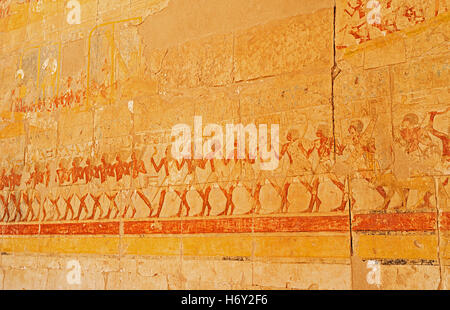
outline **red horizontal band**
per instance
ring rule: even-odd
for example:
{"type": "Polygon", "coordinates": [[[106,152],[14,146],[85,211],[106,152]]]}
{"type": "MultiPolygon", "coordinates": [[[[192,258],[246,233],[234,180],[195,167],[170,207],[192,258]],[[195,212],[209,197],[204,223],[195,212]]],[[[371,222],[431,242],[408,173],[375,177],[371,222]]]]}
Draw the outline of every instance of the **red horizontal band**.
{"type": "Polygon", "coordinates": [[[283,217],[277,218],[269,217],[255,218],[254,228],[254,232],[320,232],[325,231],[336,232],[349,231],[349,221],[348,216],[344,215],[345,216],[309,216],[287,217],[283,217]]]}
{"type": "Polygon", "coordinates": [[[401,213],[379,214],[358,214],[353,216],[352,226],[352,230],[357,231],[432,231],[436,229],[436,214],[430,212],[428,213],[401,213]]]}
{"type": "Polygon", "coordinates": [[[103,235],[105,234],[110,235],[119,234],[119,222],[84,222],[80,223],[49,223],[41,224],[40,234],[43,235],[103,235]]]}
{"type": "Polygon", "coordinates": [[[445,212],[441,214],[440,223],[440,229],[446,231],[450,231],[450,212],[445,212]]]}
{"type": "Polygon", "coordinates": [[[1,227],[2,235],[38,235],[39,233],[39,224],[7,224],[9,225],[3,224],[1,227]]]}
{"type": "MultiPolygon", "coordinates": [[[[123,234],[189,234],[212,233],[250,233],[303,232],[344,232],[349,231],[350,227],[347,215],[324,215],[308,216],[270,216],[193,219],[169,219],[124,220],[123,225],[123,234]]],[[[118,235],[120,231],[120,221],[93,221],[91,222],[57,223],[23,223],[0,224],[1,235],[118,235]]],[[[352,231],[434,231],[436,227],[436,214],[432,212],[424,212],[422,213],[359,214],[353,215],[352,226],[352,231]]],[[[446,231],[450,230],[450,212],[441,213],[440,228],[446,231]]]]}
{"type": "Polygon", "coordinates": [[[124,234],[180,234],[182,230],[181,229],[181,220],[166,220],[162,221],[154,220],[145,220],[143,221],[130,221],[124,222],[124,234]]]}

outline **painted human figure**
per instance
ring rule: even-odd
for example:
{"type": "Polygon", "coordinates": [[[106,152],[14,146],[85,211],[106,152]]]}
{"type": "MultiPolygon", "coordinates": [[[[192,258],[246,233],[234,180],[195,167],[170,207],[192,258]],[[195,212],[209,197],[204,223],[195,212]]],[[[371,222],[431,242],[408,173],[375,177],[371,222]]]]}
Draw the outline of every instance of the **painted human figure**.
{"type": "Polygon", "coordinates": [[[252,205],[250,211],[246,214],[259,214],[261,207],[260,194],[262,186],[260,182],[256,182],[256,183],[254,187],[246,186],[244,183],[244,186],[250,195],[252,199],[252,205]]]}
{"type": "Polygon", "coordinates": [[[188,185],[182,185],[180,189],[179,190],[175,189],[175,192],[178,196],[180,200],[179,209],[176,215],[177,217],[181,217],[183,215],[183,211],[185,211],[185,216],[189,216],[190,208],[190,206],[187,199],[187,196],[188,192],[194,188],[188,185]]]}
{"type": "Polygon", "coordinates": [[[100,191],[96,191],[95,193],[91,193],[90,196],[93,200],[93,208],[91,214],[87,219],[90,220],[94,219],[97,210],[99,211],[99,215],[98,218],[102,218],[103,210],[102,210],[100,201],[101,197],[104,194],[100,191]]]}
{"type": "Polygon", "coordinates": [[[21,221],[22,217],[21,204],[21,194],[18,190],[17,192],[11,191],[10,194],[10,201],[13,203],[14,209],[15,210],[13,219],[11,219],[11,222],[15,222],[16,220],[21,221]]]}
{"type": "Polygon", "coordinates": [[[61,159],[56,170],[56,179],[59,185],[64,185],[69,182],[70,182],[71,178],[71,172],[70,170],[66,168],[66,161],[65,159],[61,159]]]}
{"type": "Polygon", "coordinates": [[[44,177],[44,173],[41,172],[39,166],[37,162],[34,166],[34,170],[31,173],[27,181],[26,182],[27,185],[29,185],[34,188],[39,184],[44,184],[45,182],[44,177]]]}
{"type": "Polygon", "coordinates": [[[34,211],[32,206],[33,200],[33,194],[31,189],[27,189],[29,190],[22,191],[22,199],[27,209],[24,217],[23,218],[24,221],[31,221],[33,220],[35,216],[34,211]],[[32,217],[29,219],[30,215],[32,217]]]}
{"type": "Polygon", "coordinates": [[[67,88],[63,95],[62,94],[61,99],[63,106],[68,107],[72,106],[72,105],[75,100],[74,91],[73,93],[72,85],[72,81],[73,81],[72,77],[69,76],[67,79],[67,88]]]}
{"type": "Polygon", "coordinates": [[[112,167],[113,167],[115,174],[116,178],[116,182],[120,182],[124,176],[130,175],[130,168],[131,168],[128,164],[128,163],[122,160],[120,153],[117,153],[116,158],[116,163],[114,163],[112,167]]]}
{"type": "Polygon", "coordinates": [[[116,198],[119,192],[115,192],[111,193],[105,193],[105,194],[109,201],[109,205],[108,210],[104,218],[104,219],[108,219],[111,218],[111,212],[114,210],[115,214],[114,215],[112,218],[115,219],[120,213],[119,207],[118,206],[116,202],[116,198]]]}
{"type": "MultiPolygon", "coordinates": [[[[95,169],[94,177],[96,175],[100,176],[99,180],[94,178],[88,185],[89,189],[88,192],[90,197],[93,202],[92,209],[90,215],[86,215],[86,220],[93,220],[96,216],[98,210],[98,219],[101,219],[103,216],[103,211],[101,203],[101,199],[104,193],[105,188],[109,187],[114,183],[117,178],[114,178],[116,170],[116,166],[114,164],[110,164],[108,160],[108,154],[103,153],[101,157],[101,162],[95,169]]],[[[120,157],[118,157],[119,161],[120,163],[120,157]]]]}
{"type": "Polygon", "coordinates": [[[212,208],[211,207],[209,200],[209,196],[211,192],[212,188],[210,184],[205,184],[202,189],[200,186],[196,187],[196,191],[199,195],[202,201],[202,207],[200,212],[193,216],[209,216],[212,208]],[[206,210],[206,215],[205,213],[206,210]]]}
{"type": "Polygon", "coordinates": [[[392,4],[393,0],[387,0],[386,5],[383,9],[383,15],[380,23],[376,23],[372,24],[372,26],[378,28],[384,35],[395,32],[400,30],[397,25],[397,20],[400,9],[399,7],[394,7],[392,4]]]}
{"type": "Polygon", "coordinates": [[[100,177],[99,170],[95,168],[97,167],[91,163],[91,158],[87,158],[86,161],[86,165],[81,169],[83,169],[82,172],[83,176],[82,179],[84,179],[86,184],[90,183],[94,178],[98,178],[100,177]]]}
{"type": "Polygon", "coordinates": [[[227,185],[227,187],[223,185],[219,185],[219,187],[225,197],[226,201],[225,203],[225,207],[224,211],[217,215],[220,215],[218,216],[225,215],[232,215],[234,211],[235,207],[235,205],[233,201],[233,192],[236,187],[233,183],[227,185]]]}
{"type": "Polygon", "coordinates": [[[280,186],[273,181],[274,180],[269,180],[270,183],[277,192],[281,199],[281,201],[280,208],[276,211],[273,213],[287,213],[290,205],[290,203],[288,199],[289,188],[291,184],[289,180],[289,178],[285,178],[282,186],[280,186]]]}
{"type": "Polygon", "coordinates": [[[6,201],[9,200],[9,195],[7,191],[3,191],[3,190],[8,188],[9,186],[9,180],[6,174],[6,169],[5,167],[1,167],[0,174],[0,209],[3,209],[3,213],[0,222],[3,222],[7,215],[9,219],[9,215],[8,204],[10,202],[6,201]]]}
{"type": "Polygon", "coordinates": [[[89,212],[87,208],[86,201],[86,200],[89,195],[89,192],[87,191],[83,193],[78,193],[77,196],[79,200],[80,201],[77,215],[72,219],[75,220],[79,220],[83,210],[84,212],[85,210],[86,216],[89,212]]]}
{"type": "Polygon", "coordinates": [[[77,84],[76,88],[78,89],[75,93],[75,102],[77,106],[81,105],[82,101],[86,99],[87,95],[87,90],[84,85],[86,85],[86,79],[87,77],[83,70],[81,71],[78,78],[76,80],[77,84]]]}
{"type": "Polygon", "coordinates": [[[27,182],[30,186],[29,191],[30,199],[36,201],[38,206],[37,214],[31,221],[38,221],[42,218],[46,218],[47,215],[46,204],[48,198],[48,194],[49,188],[55,186],[53,179],[52,170],[48,161],[45,165],[45,169],[41,170],[41,166],[36,164],[34,170],[30,175],[27,182]]]}
{"type": "MultiPolygon", "coordinates": [[[[154,158],[157,153],[157,149],[158,148],[154,147],[154,151],[150,159],[152,165],[157,174],[160,172],[163,167],[164,169],[164,174],[161,181],[159,183],[160,189],[159,194],[160,196],[156,213],[151,215],[153,217],[159,217],[163,207],[166,195],[172,182],[178,176],[174,175],[174,171],[170,171],[175,168],[173,162],[171,162],[173,158],[171,156],[170,146],[168,145],[165,149],[165,154],[160,160],[159,164],[157,164],[154,158]],[[169,164],[171,164],[171,169],[169,169],[169,164]]],[[[156,196],[152,200],[157,197],[156,196]]]]}
{"type": "Polygon", "coordinates": [[[41,214],[43,214],[43,218],[47,217],[46,216],[46,212],[45,205],[47,199],[47,195],[46,194],[48,191],[48,187],[44,188],[46,189],[37,190],[39,189],[33,189],[34,197],[34,198],[38,204],[38,211],[36,217],[32,220],[35,221],[39,221],[41,218],[41,214]]]}
{"type": "Polygon", "coordinates": [[[72,177],[72,185],[66,186],[60,190],[62,194],[61,197],[63,201],[65,209],[64,215],[60,218],[65,221],[69,220],[68,216],[70,211],[70,219],[71,221],[75,215],[73,207],[72,202],[73,197],[80,193],[80,187],[84,186],[83,182],[86,182],[85,177],[85,169],[81,165],[81,158],[77,157],[72,160],[72,167],[70,170],[72,177]]]}
{"type": "Polygon", "coordinates": [[[16,84],[14,89],[11,92],[11,106],[10,110],[14,112],[26,112],[25,105],[25,101],[27,94],[27,86],[25,82],[24,75],[25,74],[22,69],[19,69],[16,74],[15,76],[15,80],[16,84]]]}
{"type": "Polygon", "coordinates": [[[12,191],[15,190],[16,187],[20,187],[21,184],[22,174],[16,172],[16,168],[13,166],[10,171],[9,178],[9,187],[12,191]]]}
{"type": "Polygon", "coordinates": [[[9,177],[8,179],[6,168],[2,167],[1,169],[0,176],[0,191],[5,189],[9,188],[9,177]]]}
{"type": "Polygon", "coordinates": [[[161,187],[160,190],[156,193],[157,195],[159,191],[159,199],[157,208],[155,213],[150,215],[152,217],[159,217],[163,208],[165,200],[166,194],[167,194],[169,190],[169,186],[166,185],[166,186],[161,187]]]}
{"type": "MultiPolygon", "coordinates": [[[[422,128],[421,126],[408,127],[406,123],[402,131],[405,137],[409,138],[409,143],[406,149],[412,152],[416,151],[419,155],[421,150],[425,156],[429,155],[434,152],[437,153],[435,144],[430,140],[433,135],[441,141],[442,148],[442,152],[439,154],[444,165],[444,170],[450,159],[450,153],[449,144],[450,140],[448,135],[439,131],[434,128],[434,121],[436,116],[438,115],[447,113],[450,109],[440,112],[433,111],[429,113],[429,118],[428,125],[422,128]]],[[[398,183],[403,184],[402,188],[398,190],[402,199],[402,205],[405,206],[407,205],[409,193],[411,189],[416,189],[421,197],[423,196],[422,200],[425,207],[430,208],[432,207],[431,201],[433,184],[428,184],[427,179],[421,178],[415,178],[414,181],[406,182],[400,182],[396,180],[398,183]]],[[[385,209],[388,207],[392,194],[392,190],[390,196],[384,195],[385,201],[383,208],[385,209]]],[[[418,124],[417,119],[413,116],[409,116],[405,116],[406,120],[413,118],[414,119],[408,123],[418,124]]],[[[416,206],[420,204],[420,200],[419,202],[416,206]]]]}
{"type": "Polygon", "coordinates": [[[61,220],[67,220],[68,218],[69,210],[71,214],[71,220],[74,216],[74,212],[72,204],[72,199],[74,195],[74,193],[71,193],[70,189],[69,188],[68,193],[66,192],[64,193],[62,198],[65,204],[65,212],[63,216],[62,215],[61,220]]]}
{"type": "Polygon", "coordinates": [[[168,167],[170,155],[170,149],[168,145],[165,150],[165,156],[161,158],[159,164],[156,164],[154,157],[157,153],[157,149],[158,148],[154,147],[154,152],[151,157],[150,159],[154,169],[156,172],[157,174],[164,166],[164,170],[165,174],[163,182],[169,175],[169,169],[168,167]]]}
{"type": "Polygon", "coordinates": [[[297,161],[296,153],[301,151],[301,145],[299,139],[298,132],[296,129],[292,129],[287,132],[286,137],[286,141],[281,147],[280,154],[277,154],[278,159],[282,164],[282,173],[283,173],[281,185],[277,184],[276,182],[269,178],[269,182],[279,195],[281,199],[280,208],[273,213],[287,213],[289,208],[290,203],[288,199],[289,189],[291,185],[290,176],[297,174],[300,171],[296,171],[298,164],[294,162],[294,157],[297,161]],[[287,167],[283,164],[286,162],[287,167]]]}
{"type": "Polygon", "coordinates": [[[430,153],[429,151],[433,144],[431,139],[427,130],[420,125],[419,121],[419,117],[414,113],[409,113],[404,116],[400,127],[399,134],[395,137],[395,141],[401,145],[406,153],[406,154],[418,157],[419,158],[428,157],[430,153]]]}
{"type": "Polygon", "coordinates": [[[336,155],[342,155],[345,148],[345,146],[337,143],[335,140],[329,133],[328,127],[325,125],[319,125],[316,131],[316,135],[317,139],[314,140],[314,144],[310,149],[306,150],[300,142],[299,148],[303,151],[307,159],[312,159],[312,170],[313,174],[310,182],[303,180],[299,180],[307,189],[311,195],[310,201],[308,207],[304,212],[312,212],[315,205],[315,211],[318,213],[321,202],[318,196],[319,186],[320,185],[322,176],[327,176],[333,184],[335,184],[342,193],[341,205],[334,210],[342,210],[345,206],[346,202],[345,197],[345,185],[337,177],[333,172],[333,166],[334,164],[331,156],[336,150],[336,155]]]}
{"type": "Polygon", "coordinates": [[[7,193],[0,194],[0,201],[3,207],[3,215],[0,221],[1,222],[8,222],[10,217],[9,206],[10,197],[9,192],[5,192],[7,193]]]}
{"type": "Polygon", "coordinates": [[[141,198],[144,203],[148,209],[148,217],[151,217],[154,210],[152,202],[156,196],[156,194],[151,201],[147,195],[146,194],[146,188],[138,188],[140,189],[136,189],[136,195],[141,198]]]}
{"type": "MultiPolygon", "coordinates": [[[[193,159],[188,156],[183,157],[178,159],[170,155],[171,161],[171,165],[169,168],[169,174],[175,174],[175,178],[172,178],[171,182],[174,186],[173,187],[173,192],[177,195],[180,200],[178,210],[175,216],[179,217],[183,216],[183,212],[187,216],[189,216],[191,209],[188,201],[187,196],[189,192],[195,190],[194,183],[197,179],[197,175],[196,168],[199,166],[205,167],[206,161],[201,160],[199,161],[193,159]]],[[[188,146],[192,149],[193,145],[188,146]]]]}
{"type": "Polygon", "coordinates": [[[138,158],[136,151],[133,151],[131,155],[131,161],[130,165],[131,167],[132,177],[133,179],[137,179],[140,175],[140,174],[144,174],[144,176],[147,172],[144,161],[140,158],[138,158]]]}
{"type": "Polygon", "coordinates": [[[136,192],[137,197],[140,197],[146,206],[149,210],[148,216],[150,217],[153,211],[152,201],[150,199],[147,195],[147,183],[145,177],[147,173],[147,170],[144,162],[141,158],[141,152],[137,150],[134,150],[131,155],[131,160],[129,164],[133,182],[136,192]]]}
{"type": "Polygon", "coordinates": [[[78,211],[75,217],[73,217],[73,220],[79,220],[83,211],[84,211],[87,217],[89,212],[86,204],[86,200],[89,195],[89,185],[93,182],[100,177],[100,173],[95,164],[93,164],[93,158],[87,157],[85,165],[80,172],[81,174],[80,179],[84,180],[84,184],[80,184],[75,187],[73,194],[78,198],[79,202],[78,211]]]}
{"type": "MultiPolygon", "coordinates": [[[[214,187],[218,188],[223,194],[225,198],[225,206],[224,211],[218,214],[219,216],[224,215],[232,215],[234,211],[235,207],[233,199],[233,193],[241,177],[242,167],[242,161],[246,161],[247,155],[242,159],[238,159],[238,147],[237,142],[235,139],[234,142],[233,148],[230,152],[222,161],[221,165],[217,165],[219,170],[225,178],[224,182],[219,182],[215,184],[214,187]]],[[[204,191],[202,191],[201,198],[205,197],[209,199],[209,195],[211,191],[211,186],[206,186],[204,191]]],[[[208,212],[207,215],[209,215],[211,207],[209,202],[204,201],[203,206],[208,208],[208,212]]],[[[213,172],[215,173],[216,168],[215,166],[211,166],[213,172]]],[[[220,178],[216,179],[219,181],[220,178]]]]}
{"type": "Polygon", "coordinates": [[[45,171],[43,172],[44,176],[43,175],[44,179],[43,186],[44,184],[46,188],[48,188],[51,181],[51,177],[52,173],[51,170],[50,165],[51,164],[47,163],[45,165],[45,171]]]}
{"type": "Polygon", "coordinates": [[[68,173],[70,173],[72,182],[72,184],[77,184],[78,182],[83,180],[85,176],[85,171],[84,167],[81,167],[80,164],[80,158],[76,157],[72,160],[72,166],[69,170],[68,173]]]}
{"type": "Polygon", "coordinates": [[[181,175],[185,175],[184,176],[181,182],[174,191],[180,199],[179,207],[176,216],[179,217],[183,216],[183,211],[185,216],[189,216],[191,208],[188,201],[187,196],[190,191],[194,189],[191,183],[191,178],[187,176],[189,168],[187,166],[191,164],[188,159],[182,158],[181,163],[175,159],[177,169],[181,175]]]}
{"type": "Polygon", "coordinates": [[[365,14],[365,10],[363,1],[361,0],[352,1],[355,3],[351,3],[349,0],[347,3],[347,8],[343,11],[346,13],[351,17],[353,17],[357,12],[358,14],[359,19],[360,19],[364,18],[365,14]]]}
{"type": "Polygon", "coordinates": [[[425,21],[425,14],[423,9],[421,8],[417,8],[413,6],[409,5],[405,5],[404,7],[403,16],[407,18],[410,23],[416,24],[421,23],[425,21]]]}
{"type": "Polygon", "coordinates": [[[434,120],[436,116],[447,113],[450,109],[450,108],[448,108],[444,111],[440,112],[435,112],[437,111],[430,112],[429,121],[428,126],[427,124],[426,130],[432,135],[438,138],[441,142],[442,147],[442,151],[441,155],[444,162],[450,162],[450,139],[448,134],[439,131],[434,128],[434,120]]]}
{"type": "MultiPolygon", "coordinates": [[[[349,135],[347,139],[349,147],[347,149],[350,154],[347,160],[348,164],[352,166],[355,172],[359,173],[362,177],[370,183],[373,183],[373,173],[379,168],[375,158],[375,153],[376,149],[373,134],[377,118],[376,113],[371,119],[365,130],[362,121],[358,119],[351,122],[348,128],[349,135]]],[[[384,198],[386,198],[386,193],[382,186],[377,185],[376,188],[377,192],[384,198]]],[[[350,191],[351,205],[355,206],[356,200],[350,191]]],[[[337,210],[344,211],[345,207],[341,208],[337,210]]]]}
{"type": "Polygon", "coordinates": [[[42,65],[41,75],[42,79],[40,82],[41,92],[41,97],[46,101],[50,101],[56,88],[56,83],[58,67],[58,63],[56,59],[52,57],[47,57],[49,58],[45,59],[42,65]]]}
{"type": "Polygon", "coordinates": [[[132,219],[135,215],[137,211],[134,205],[132,197],[136,194],[135,190],[129,189],[125,189],[121,191],[120,190],[120,194],[121,202],[124,207],[121,216],[122,218],[126,218],[127,216],[128,211],[131,205],[132,214],[131,212],[131,217],[132,219]]]}
{"type": "MultiPolygon", "coordinates": [[[[54,212],[54,217],[51,219],[57,219],[61,218],[61,214],[58,205],[60,199],[59,192],[55,189],[53,189],[49,191],[48,199],[51,204],[51,208],[52,208],[54,212]]],[[[46,219],[46,217],[44,215],[43,221],[47,220],[46,219]]]]}
{"type": "Polygon", "coordinates": [[[115,174],[114,165],[109,163],[107,159],[107,154],[102,154],[101,161],[101,163],[96,167],[97,171],[96,170],[96,175],[99,175],[100,179],[100,183],[104,183],[107,182],[108,178],[114,178],[115,174]]]}
{"type": "Polygon", "coordinates": [[[0,19],[5,18],[10,15],[10,10],[11,0],[1,0],[0,3],[0,19]]]}

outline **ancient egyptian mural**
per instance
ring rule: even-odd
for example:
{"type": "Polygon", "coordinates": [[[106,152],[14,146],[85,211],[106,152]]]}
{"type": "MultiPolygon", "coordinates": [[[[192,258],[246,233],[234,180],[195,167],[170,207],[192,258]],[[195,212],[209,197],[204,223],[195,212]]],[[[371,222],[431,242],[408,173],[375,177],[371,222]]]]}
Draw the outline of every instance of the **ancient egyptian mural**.
{"type": "Polygon", "coordinates": [[[450,288],[449,121],[449,40],[450,15],[447,0],[226,0],[77,0],[0,0],[0,288],[185,289],[362,289],[446,289],[450,288]],[[174,142],[172,127],[182,123],[194,129],[196,117],[201,117],[200,138],[209,138],[204,128],[210,123],[225,129],[227,124],[279,126],[279,146],[276,169],[261,170],[261,158],[252,158],[249,147],[242,158],[175,158],[170,150],[174,142]],[[82,276],[76,284],[66,281],[67,262],[76,260],[82,276]]]}

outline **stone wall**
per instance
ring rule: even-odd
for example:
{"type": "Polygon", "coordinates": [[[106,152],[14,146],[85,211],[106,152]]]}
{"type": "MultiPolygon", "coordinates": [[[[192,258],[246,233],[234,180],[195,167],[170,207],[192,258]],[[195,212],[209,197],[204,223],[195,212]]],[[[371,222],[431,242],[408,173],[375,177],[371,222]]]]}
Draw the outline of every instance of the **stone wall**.
{"type": "Polygon", "coordinates": [[[450,17],[447,0],[378,1],[354,0],[147,0],[89,0],[67,1],[37,0],[0,0],[0,289],[446,289],[450,288],[449,121],[449,65],[448,34],[450,17]],[[195,116],[201,116],[203,125],[213,123],[224,128],[229,123],[279,125],[279,166],[273,170],[260,170],[260,160],[244,159],[174,159],[170,152],[173,125],[186,124],[193,129],[195,116]]]}

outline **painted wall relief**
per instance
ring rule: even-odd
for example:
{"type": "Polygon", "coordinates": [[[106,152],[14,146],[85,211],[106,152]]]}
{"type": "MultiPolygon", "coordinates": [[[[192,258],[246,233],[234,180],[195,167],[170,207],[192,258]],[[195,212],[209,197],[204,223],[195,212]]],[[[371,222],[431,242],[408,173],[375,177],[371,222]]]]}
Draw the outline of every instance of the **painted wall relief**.
{"type": "Polygon", "coordinates": [[[353,215],[397,215],[401,213],[430,213],[435,211],[437,198],[447,193],[449,155],[448,119],[450,111],[445,105],[448,95],[447,59],[438,47],[427,54],[416,55],[413,41],[434,27],[445,27],[446,6],[441,0],[431,4],[371,1],[338,2],[334,24],[332,9],[320,10],[310,19],[294,16],[230,33],[210,35],[164,48],[153,48],[139,28],[141,17],[82,24],[86,31],[81,37],[59,36],[65,40],[49,40],[37,46],[23,47],[2,57],[0,96],[1,117],[0,142],[4,152],[0,153],[0,220],[4,223],[102,222],[174,220],[174,228],[185,220],[239,220],[239,227],[251,232],[249,221],[260,221],[256,228],[272,227],[272,232],[287,230],[347,231],[353,215]],[[180,123],[193,126],[194,116],[202,116],[205,124],[280,124],[279,166],[273,171],[261,171],[259,159],[250,159],[248,148],[244,159],[175,159],[171,152],[171,127],[180,123]],[[378,45],[362,52],[346,53],[349,49],[377,39],[405,33],[405,29],[416,29],[416,33],[393,44],[397,56],[375,61],[378,45]],[[335,25],[337,54],[333,56],[333,29],[335,25]],[[323,220],[315,226],[302,222],[323,220]]]}
{"type": "Polygon", "coordinates": [[[400,31],[412,26],[423,23],[442,13],[448,12],[448,2],[441,0],[413,1],[404,1],[390,0],[386,1],[370,0],[341,0],[338,7],[338,12],[337,19],[340,27],[335,30],[338,40],[336,46],[339,50],[353,45],[362,43],[400,31]]]}

